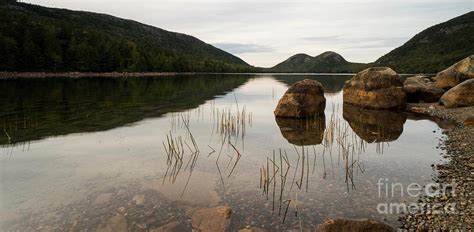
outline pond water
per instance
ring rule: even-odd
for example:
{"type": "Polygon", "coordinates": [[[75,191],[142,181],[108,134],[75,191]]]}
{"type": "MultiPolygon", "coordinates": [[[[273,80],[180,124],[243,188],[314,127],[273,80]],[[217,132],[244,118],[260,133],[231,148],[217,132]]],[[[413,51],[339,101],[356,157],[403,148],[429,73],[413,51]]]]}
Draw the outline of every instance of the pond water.
{"type": "Polygon", "coordinates": [[[128,229],[145,231],[176,220],[189,227],[192,209],[225,205],[232,207],[231,229],[237,229],[251,226],[269,229],[293,229],[313,227],[327,218],[373,218],[397,227],[399,214],[380,212],[380,204],[391,203],[415,202],[418,198],[408,196],[406,191],[387,189],[394,182],[406,188],[410,183],[426,184],[431,181],[433,170],[431,165],[444,162],[437,147],[443,137],[440,123],[406,113],[368,110],[342,104],[342,88],[349,75],[262,75],[194,75],[136,78],[64,78],[44,79],[0,80],[0,230],[46,230],[94,230],[101,227],[118,212],[125,213],[128,229]],[[325,88],[326,110],[323,116],[304,121],[275,119],[273,112],[280,98],[291,84],[304,79],[319,80],[325,88]]]}

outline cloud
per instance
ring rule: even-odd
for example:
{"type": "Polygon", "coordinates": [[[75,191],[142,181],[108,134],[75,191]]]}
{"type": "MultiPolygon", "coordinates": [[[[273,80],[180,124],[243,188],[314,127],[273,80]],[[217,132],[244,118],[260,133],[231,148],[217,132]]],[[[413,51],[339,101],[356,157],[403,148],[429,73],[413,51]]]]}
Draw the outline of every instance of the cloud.
{"type": "Polygon", "coordinates": [[[339,40],[340,38],[340,36],[338,35],[332,35],[330,36],[320,36],[304,37],[300,39],[313,42],[325,42],[339,40]]]}
{"type": "Polygon", "coordinates": [[[409,39],[407,38],[388,38],[386,39],[367,41],[363,43],[359,43],[345,47],[343,48],[346,49],[358,49],[377,48],[392,48],[401,46],[409,39]]]}
{"type": "Polygon", "coordinates": [[[257,53],[272,52],[273,50],[271,47],[262,45],[254,44],[233,43],[214,43],[213,45],[230,53],[234,54],[253,53],[257,53]]]}
{"type": "Polygon", "coordinates": [[[338,45],[342,49],[374,48],[397,47],[403,45],[411,37],[406,36],[368,37],[357,37],[337,35],[333,35],[329,36],[324,36],[304,37],[300,39],[307,42],[321,45],[325,45],[329,44],[334,45],[338,45]]]}
{"type": "Polygon", "coordinates": [[[354,41],[349,45],[342,48],[345,49],[356,49],[377,48],[385,48],[390,47],[388,48],[398,47],[402,45],[411,38],[407,37],[393,37],[381,38],[375,37],[373,38],[365,38],[358,41],[354,41]]]}

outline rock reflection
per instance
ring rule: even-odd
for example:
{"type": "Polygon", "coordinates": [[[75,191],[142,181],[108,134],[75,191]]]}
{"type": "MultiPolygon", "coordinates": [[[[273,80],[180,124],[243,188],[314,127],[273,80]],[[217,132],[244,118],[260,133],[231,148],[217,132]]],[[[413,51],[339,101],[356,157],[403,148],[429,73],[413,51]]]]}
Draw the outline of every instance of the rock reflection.
{"type": "Polygon", "coordinates": [[[381,142],[388,142],[397,140],[403,131],[403,126],[407,119],[406,115],[402,113],[393,111],[367,109],[347,104],[343,104],[343,118],[347,121],[354,132],[361,138],[368,143],[381,142]]]}
{"type": "Polygon", "coordinates": [[[444,130],[452,129],[452,128],[456,127],[456,126],[455,122],[448,120],[444,120],[437,117],[433,117],[428,115],[415,113],[409,112],[405,112],[406,116],[407,114],[407,119],[411,120],[416,121],[428,120],[434,122],[440,128],[444,130]]]}
{"type": "Polygon", "coordinates": [[[326,127],[325,116],[326,115],[322,114],[312,119],[296,119],[280,118],[276,117],[275,119],[277,123],[284,138],[290,143],[295,145],[302,146],[317,145],[322,143],[324,135],[324,131],[326,127]]]}

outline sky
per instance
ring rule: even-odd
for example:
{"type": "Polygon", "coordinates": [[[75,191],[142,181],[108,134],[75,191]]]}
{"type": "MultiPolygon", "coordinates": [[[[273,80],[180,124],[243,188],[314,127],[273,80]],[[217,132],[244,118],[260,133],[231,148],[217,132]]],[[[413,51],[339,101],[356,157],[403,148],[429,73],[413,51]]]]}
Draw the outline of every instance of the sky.
{"type": "Polygon", "coordinates": [[[235,55],[252,65],[262,67],[271,67],[298,53],[304,53],[315,56],[325,51],[333,51],[339,53],[349,61],[356,62],[371,62],[395,48],[402,45],[416,34],[429,27],[474,10],[474,0],[310,0],[176,0],[27,0],[26,2],[46,6],[104,13],[123,18],[130,19],[171,31],[189,34],[235,55]]]}

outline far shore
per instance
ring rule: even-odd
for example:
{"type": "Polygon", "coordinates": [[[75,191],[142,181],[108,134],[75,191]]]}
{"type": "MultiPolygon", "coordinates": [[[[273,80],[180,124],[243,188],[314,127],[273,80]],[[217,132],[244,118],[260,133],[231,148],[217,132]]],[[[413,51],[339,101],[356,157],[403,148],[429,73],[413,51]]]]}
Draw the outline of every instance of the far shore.
{"type": "MultiPolygon", "coordinates": [[[[55,73],[51,72],[0,72],[0,79],[21,78],[44,78],[65,77],[70,78],[93,77],[153,77],[166,76],[189,75],[196,75],[200,74],[213,75],[276,75],[292,75],[296,76],[301,75],[327,75],[342,76],[355,75],[355,73],[272,73],[268,72],[246,73],[229,73],[189,72],[59,72],[55,73]]],[[[433,76],[437,74],[399,74],[402,76],[407,76],[422,75],[433,76]]]]}
{"type": "Polygon", "coordinates": [[[125,72],[60,72],[56,73],[46,72],[0,72],[0,79],[15,78],[39,78],[62,77],[76,78],[85,77],[145,77],[164,76],[187,75],[192,75],[197,73],[188,73],[166,72],[135,72],[131,73],[125,72]]]}

